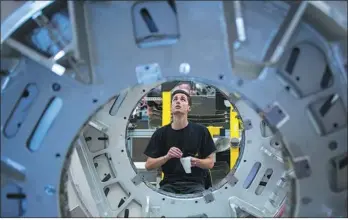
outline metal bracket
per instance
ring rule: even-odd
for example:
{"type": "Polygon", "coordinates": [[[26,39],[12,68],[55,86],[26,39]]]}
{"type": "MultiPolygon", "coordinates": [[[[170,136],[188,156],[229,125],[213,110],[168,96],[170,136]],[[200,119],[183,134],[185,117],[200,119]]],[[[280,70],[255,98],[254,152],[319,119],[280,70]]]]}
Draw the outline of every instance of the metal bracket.
{"type": "Polygon", "coordinates": [[[150,63],[152,64],[141,65],[137,66],[135,70],[138,83],[141,84],[148,84],[153,83],[162,78],[160,67],[158,63],[150,63]]]}
{"type": "Polygon", "coordinates": [[[233,187],[237,184],[238,180],[234,175],[234,174],[230,172],[226,177],[227,181],[229,184],[229,185],[233,187]]]}
{"type": "Polygon", "coordinates": [[[311,174],[311,170],[309,165],[308,158],[305,156],[302,157],[294,158],[294,164],[293,164],[296,177],[299,179],[305,178],[310,176],[311,174]]]}
{"type": "Polygon", "coordinates": [[[215,199],[213,195],[211,190],[206,190],[204,191],[203,192],[203,196],[206,203],[210,203],[214,201],[215,199]]]}
{"type": "Polygon", "coordinates": [[[135,177],[132,178],[132,182],[136,185],[138,185],[142,182],[144,181],[144,175],[138,173],[135,177]]]}
{"type": "Polygon", "coordinates": [[[251,120],[247,119],[248,120],[245,120],[243,124],[244,124],[244,128],[245,130],[249,130],[252,129],[252,125],[251,120]]]}
{"type": "Polygon", "coordinates": [[[273,104],[268,107],[268,108],[264,110],[265,116],[267,120],[269,123],[270,124],[278,128],[280,128],[289,118],[289,117],[285,112],[283,109],[281,109],[278,103],[273,103],[273,104]]]}

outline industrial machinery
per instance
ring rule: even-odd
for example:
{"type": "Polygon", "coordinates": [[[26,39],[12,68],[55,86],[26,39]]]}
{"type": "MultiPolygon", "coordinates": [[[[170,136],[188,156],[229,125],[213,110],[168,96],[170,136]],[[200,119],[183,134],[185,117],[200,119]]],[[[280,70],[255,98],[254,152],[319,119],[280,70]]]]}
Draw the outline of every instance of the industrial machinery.
{"type": "MultiPolygon", "coordinates": [[[[240,125],[241,121],[237,112],[231,103],[217,90],[208,85],[193,83],[195,82],[186,82],[186,85],[192,85],[190,90],[192,103],[191,110],[188,115],[188,121],[200,124],[207,127],[211,134],[217,148],[214,167],[210,172],[210,181],[214,184],[220,182],[235,165],[240,153],[243,129],[240,125]]],[[[144,155],[144,151],[150,139],[156,128],[160,127],[171,121],[170,107],[171,105],[170,91],[160,92],[160,88],[154,88],[155,92],[151,92],[143,99],[146,104],[142,101],[136,106],[129,123],[126,140],[126,144],[129,156],[134,163],[139,172],[149,173],[145,169],[146,156],[144,155]],[[170,110],[162,114],[162,108],[170,110]],[[169,97],[164,99],[161,97],[169,97]]],[[[152,175],[147,175],[145,179],[157,185],[160,172],[152,171],[152,175]]],[[[163,91],[172,88],[165,83],[161,86],[163,91]]],[[[178,84],[183,84],[183,81],[178,84]]],[[[177,88],[176,85],[173,89],[177,88]]]]}
{"type": "Polygon", "coordinates": [[[83,216],[118,217],[245,217],[250,216],[347,217],[347,2],[332,1],[168,1],[1,1],[1,216],[44,217],[67,216],[72,215],[70,204],[77,203],[83,216]],[[138,171],[130,160],[126,142],[129,119],[136,104],[154,87],[172,80],[201,82],[220,89],[234,106],[243,127],[240,142],[241,151],[230,173],[218,183],[199,194],[177,195],[163,192],[144,180],[144,173],[138,171]],[[68,197],[71,192],[76,196],[75,201],[68,197]]]}

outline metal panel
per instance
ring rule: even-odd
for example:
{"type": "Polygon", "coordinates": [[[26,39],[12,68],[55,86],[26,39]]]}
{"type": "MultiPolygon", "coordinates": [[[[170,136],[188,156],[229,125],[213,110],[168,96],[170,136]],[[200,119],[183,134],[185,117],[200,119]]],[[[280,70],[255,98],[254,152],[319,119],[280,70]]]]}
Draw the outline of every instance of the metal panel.
{"type": "MultiPolygon", "coordinates": [[[[281,176],[282,171],[281,162],[265,153],[260,153],[261,146],[270,146],[270,139],[262,137],[259,126],[254,126],[246,132],[246,146],[242,161],[235,171],[235,175],[239,182],[233,187],[222,185],[211,192],[214,200],[206,204],[203,195],[187,195],[183,196],[169,195],[154,190],[143,183],[135,185],[130,181],[137,175],[129,161],[124,140],[129,113],[137,101],[150,89],[166,79],[193,79],[219,87],[230,94],[236,91],[247,98],[252,107],[240,106],[242,119],[250,119],[253,125],[259,125],[264,118],[260,118],[267,106],[277,103],[286,113],[289,120],[283,123],[269,125],[277,128],[277,133],[292,157],[293,164],[306,159],[311,170],[310,174],[302,176],[294,180],[296,184],[294,202],[294,215],[304,217],[323,217],[346,216],[346,190],[340,193],[332,192],[328,183],[327,162],[332,158],[347,151],[347,126],[320,136],[313,128],[306,111],[311,103],[333,94],[338,94],[342,99],[341,112],[347,112],[347,79],[343,61],[347,59],[326,39],[347,41],[346,17],[340,10],[325,2],[313,3],[304,14],[323,17],[305,23],[302,19],[287,44],[282,45],[286,51],[307,40],[324,52],[334,80],[331,87],[298,99],[293,96],[277,77],[280,67],[277,63],[271,68],[262,63],[262,59],[290,7],[284,2],[243,2],[243,18],[245,26],[247,41],[238,48],[231,48],[231,33],[227,25],[234,22],[235,17],[229,16],[226,4],[220,1],[209,2],[183,1],[176,1],[177,18],[180,29],[180,38],[177,43],[167,47],[140,49],[134,42],[132,16],[131,12],[134,2],[112,2],[88,1],[83,4],[88,36],[91,71],[102,79],[100,84],[82,85],[70,78],[56,75],[42,63],[38,63],[20,56],[24,63],[20,72],[1,94],[1,101],[7,105],[1,105],[1,122],[7,121],[24,88],[30,83],[37,83],[39,92],[37,100],[14,138],[9,139],[1,132],[1,153],[26,168],[26,180],[20,185],[27,198],[27,209],[24,217],[52,217],[67,213],[66,201],[59,205],[60,192],[64,194],[64,188],[59,185],[65,156],[70,154],[69,147],[94,112],[125,88],[132,87],[116,116],[111,116],[107,111],[103,111],[93,120],[93,124],[100,127],[109,137],[111,147],[91,154],[82,139],[84,166],[91,175],[87,177],[92,190],[93,197],[97,202],[99,216],[125,216],[127,207],[137,210],[136,216],[144,206],[144,214],[156,216],[169,216],[184,217],[204,214],[209,217],[225,217],[231,215],[230,202],[247,209],[256,216],[269,216],[278,213],[279,206],[263,208],[268,205],[267,200],[275,188],[266,187],[264,193],[259,196],[241,190],[240,186],[245,178],[245,172],[256,159],[274,169],[274,176],[281,176]],[[59,96],[67,107],[63,107],[43,140],[39,151],[32,153],[25,148],[27,140],[39,119],[49,99],[54,96],[59,96]],[[93,157],[106,153],[112,156],[112,167],[123,172],[116,172],[118,177],[101,184],[93,167],[93,157]],[[155,62],[161,67],[162,78],[151,85],[146,84],[134,88],[138,81],[135,67],[155,62]],[[119,186],[126,192],[132,192],[128,199],[116,210],[111,210],[105,197],[103,189],[112,184],[119,186]],[[239,77],[246,76],[251,68],[255,81],[240,81],[239,77]],[[327,146],[333,140],[337,142],[337,148],[333,151],[327,146]],[[190,71],[179,71],[183,63],[190,65],[190,71]],[[234,68],[232,60],[245,64],[234,68]],[[53,84],[62,86],[59,91],[52,88],[53,84]]],[[[25,8],[21,8],[2,23],[2,45],[15,30],[25,27],[25,22],[34,14],[51,3],[28,2],[25,8]]],[[[116,199],[109,203],[116,208],[119,203],[122,190],[113,190],[116,199]]],[[[306,92],[314,90],[311,85],[301,85],[306,92]]],[[[324,121],[324,127],[329,126],[330,121],[324,121]]],[[[19,53],[26,53],[23,49],[19,53]]],[[[64,174],[62,181],[64,186],[64,174]]]]}

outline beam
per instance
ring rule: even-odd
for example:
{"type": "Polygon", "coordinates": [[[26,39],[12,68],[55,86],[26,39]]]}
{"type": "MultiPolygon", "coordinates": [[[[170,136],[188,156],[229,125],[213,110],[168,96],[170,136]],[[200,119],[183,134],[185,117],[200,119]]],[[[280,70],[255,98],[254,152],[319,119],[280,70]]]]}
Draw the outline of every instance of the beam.
{"type": "Polygon", "coordinates": [[[290,8],[287,14],[276,35],[273,39],[264,57],[263,61],[269,65],[276,64],[286,49],[289,42],[299,24],[306,9],[309,1],[302,1],[299,3],[293,3],[290,8]]]}

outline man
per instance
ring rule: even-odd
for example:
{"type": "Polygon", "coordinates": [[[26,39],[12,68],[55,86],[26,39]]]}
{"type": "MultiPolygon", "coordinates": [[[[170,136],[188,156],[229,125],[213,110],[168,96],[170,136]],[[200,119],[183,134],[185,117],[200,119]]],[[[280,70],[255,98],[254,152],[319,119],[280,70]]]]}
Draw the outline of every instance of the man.
{"type": "MultiPolygon", "coordinates": [[[[152,129],[160,127],[162,124],[162,101],[147,101],[147,114],[149,118],[148,125],[149,128],[152,129]]],[[[171,90],[174,91],[178,89],[181,89],[190,91],[190,95],[194,94],[193,93],[190,83],[186,82],[181,82],[183,83],[179,83],[171,90]]],[[[152,89],[147,95],[147,97],[162,97],[160,85],[159,87],[152,89]]]]}
{"type": "Polygon", "coordinates": [[[172,117],[173,115],[171,124],[162,127],[155,131],[144,153],[148,158],[145,165],[147,170],[155,169],[161,167],[164,174],[164,178],[160,183],[160,189],[168,192],[184,194],[196,193],[204,191],[205,177],[207,173],[207,169],[211,169],[214,165],[214,153],[216,150],[213,140],[207,128],[203,126],[189,122],[187,118],[190,110],[191,101],[189,91],[181,89],[177,89],[172,94],[172,101],[171,105],[172,117]],[[179,158],[192,156],[191,163],[191,173],[185,173],[184,169],[179,158]]]}

